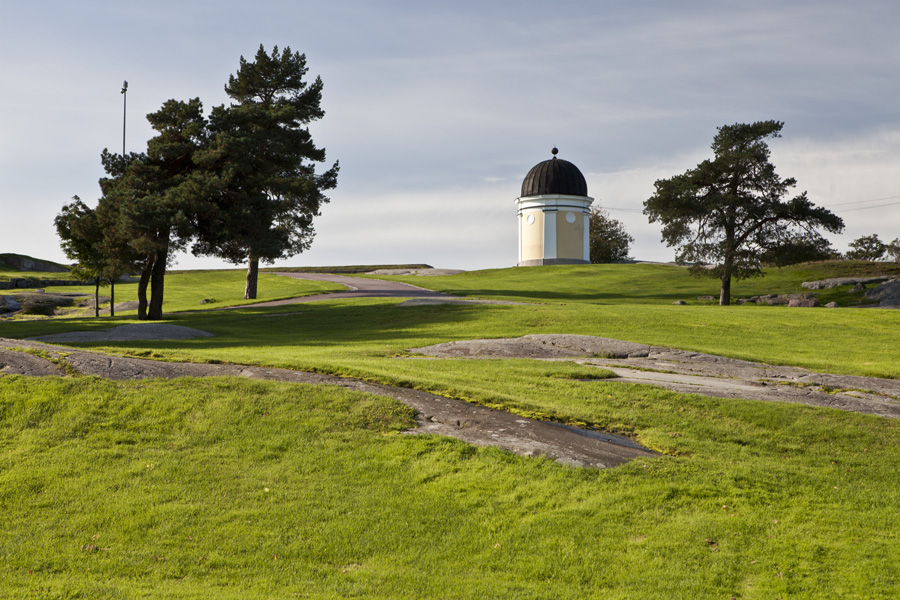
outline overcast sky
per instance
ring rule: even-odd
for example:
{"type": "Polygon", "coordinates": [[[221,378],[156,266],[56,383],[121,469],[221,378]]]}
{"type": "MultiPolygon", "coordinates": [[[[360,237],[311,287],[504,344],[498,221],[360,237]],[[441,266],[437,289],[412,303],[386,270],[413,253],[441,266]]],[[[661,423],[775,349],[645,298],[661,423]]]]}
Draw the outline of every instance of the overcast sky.
{"type": "MultiPolygon", "coordinates": [[[[215,0],[99,1],[5,2],[0,10],[0,250],[64,262],[53,225],[54,216],[74,194],[96,206],[102,148],[121,153],[123,110],[122,81],[128,79],[126,149],[142,152],[153,133],[144,118],[168,99],[201,98],[206,109],[228,102],[223,87],[242,55],[251,59],[261,43],[306,53],[310,75],[323,77],[325,118],[311,127],[314,138],[341,167],[338,185],[315,225],[318,234],[310,251],[277,264],[295,266],[424,262],[439,267],[474,269],[513,266],[517,258],[516,205],[523,176],[555,146],[586,175],[590,194],[636,238],[631,254],[641,260],[671,261],[675,252],[660,242],[659,224],[649,224],[641,211],[655,180],[679,174],[711,155],[709,147],[718,125],[773,119],[784,121],[783,137],[770,143],[779,175],[795,177],[814,203],[830,208],[846,221],[846,232],[831,239],[841,251],[856,237],[876,233],[886,242],[900,236],[900,8],[898,0],[616,1],[329,1],[215,0]]],[[[217,260],[183,255],[177,268],[231,266],[217,260]]]]}

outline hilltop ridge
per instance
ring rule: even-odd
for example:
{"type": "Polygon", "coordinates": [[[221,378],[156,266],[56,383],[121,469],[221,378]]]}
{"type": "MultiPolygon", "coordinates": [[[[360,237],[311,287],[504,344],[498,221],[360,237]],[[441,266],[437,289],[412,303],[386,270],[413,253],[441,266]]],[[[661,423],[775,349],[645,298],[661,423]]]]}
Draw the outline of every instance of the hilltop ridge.
{"type": "Polygon", "coordinates": [[[21,271],[26,272],[63,273],[67,273],[72,269],[68,266],[50,261],[38,259],[25,255],[9,253],[0,253],[0,271],[21,271]]]}

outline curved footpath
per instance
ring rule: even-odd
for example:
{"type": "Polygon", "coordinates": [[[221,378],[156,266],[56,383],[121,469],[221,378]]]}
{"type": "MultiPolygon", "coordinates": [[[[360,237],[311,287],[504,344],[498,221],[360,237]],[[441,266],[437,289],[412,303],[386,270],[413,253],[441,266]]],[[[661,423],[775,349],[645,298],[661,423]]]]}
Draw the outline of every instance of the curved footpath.
{"type": "MultiPolygon", "coordinates": [[[[395,298],[439,298],[453,301],[454,297],[441,293],[404,283],[382,280],[361,278],[321,273],[293,273],[277,272],[276,275],[298,279],[318,281],[326,281],[347,286],[348,290],[273,301],[249,305],[253,307],[270,307],[324,300],[364,298],[376,297],[395,298]]],[[[237,308],[247,308],[247,304],[237,308]]]]}

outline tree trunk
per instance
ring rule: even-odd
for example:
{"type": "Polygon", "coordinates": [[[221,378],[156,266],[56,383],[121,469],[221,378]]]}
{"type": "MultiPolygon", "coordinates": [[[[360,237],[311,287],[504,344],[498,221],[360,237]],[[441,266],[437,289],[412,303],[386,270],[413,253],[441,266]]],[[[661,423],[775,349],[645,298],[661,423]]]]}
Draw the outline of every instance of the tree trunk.
{"type": "Polygon", "coordinates": [[[729,273],[722,276],[721,281],[721,287],[720,294],[719,305],[724,306],[730,305],[731,291],[731,274],[729,273]]]}
{"type": "Polygon", "coordinates": [[[154,254],[150,253],[147,257],[139,282],[138,289],[138,320],[147,320],[147,308],[148,304],[147,297],[147,289],[150,279],[154,263],[154,254]]]}
{"type": "Polygon", "coordinates": [[[163,318],[163,313],[162,309],[164,290],[164,278],[167,262],[167,251],[159,251],[156,254],[151,276],[151,295],[148,313],[148,320],[159,320],[163,318]]]}
{"type": "Polygon", "coordinates": [[[248,268],[246,277],[245,292],[244,299],[257,299],[257,285],[259,260],[251,254],[248,260],[248,268]]]}
{"type": "Polygon", "coordinates": [[[99,292],[100,282],[99,278],[95,278],[95,318],[99,318],[99,292]]]}
{"type": "Polygon", "coordinates": [[[115,294],[114,290],[115,282],[114,278],[111,278],[110,281],[111,292],[110,309],[110,316],[113,317],[115,316],[114,312],[115,298],[115,294]]]}

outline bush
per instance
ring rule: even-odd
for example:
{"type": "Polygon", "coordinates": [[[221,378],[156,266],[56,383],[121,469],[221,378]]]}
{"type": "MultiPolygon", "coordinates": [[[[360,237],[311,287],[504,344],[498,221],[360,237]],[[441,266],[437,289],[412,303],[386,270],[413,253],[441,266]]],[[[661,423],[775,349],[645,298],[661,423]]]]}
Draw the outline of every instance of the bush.
{"type": "Polygon", "coordinates": [[[886,245],[885,250],[889,260],[893,262],[900,263],[900,238],[893,239],[893,241],[886,245]]]}
{"type": "Polygon", "coordinates": [[[879,238],[877,234],[868,236],[864,236],[857,239],[850,243],[851,250],[846,253],[847,259],[874,261],[881,259],[887,251],[887,247],[879,238]]]}
{"type": "Polygon", "coordinates": [[[595,264],[602,263],[609,263],[628,259],[629,248],[634,238],[626,232],[622,223],[609,217],[606,211],[598,207],[592,207],[589,219],[590,255],[590,262],[595,264]]]}

